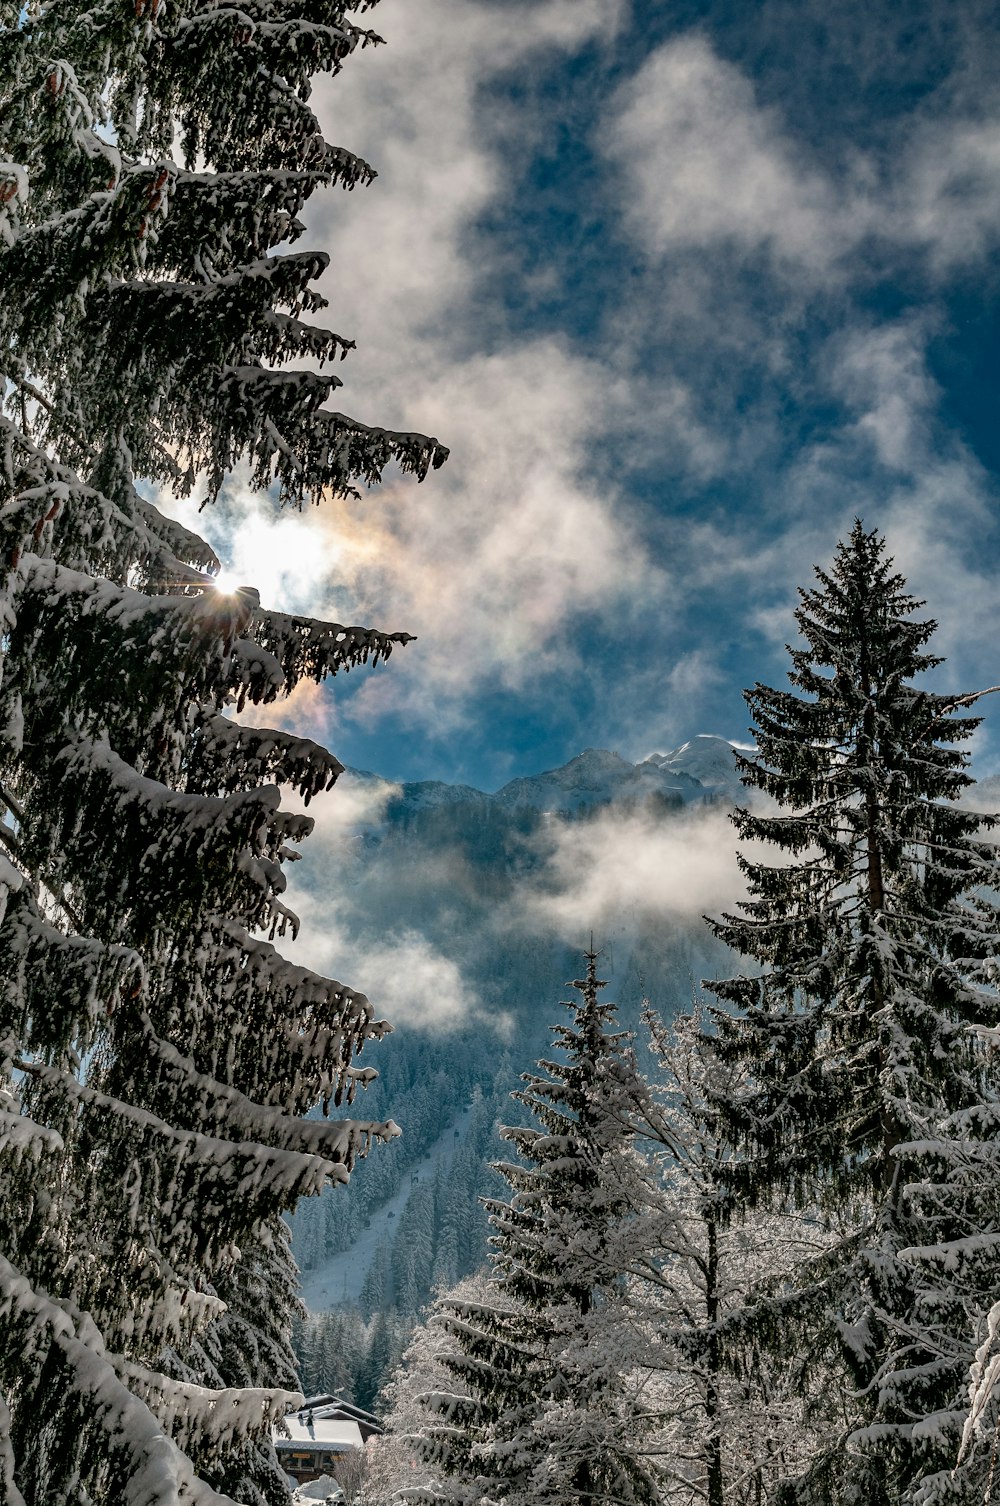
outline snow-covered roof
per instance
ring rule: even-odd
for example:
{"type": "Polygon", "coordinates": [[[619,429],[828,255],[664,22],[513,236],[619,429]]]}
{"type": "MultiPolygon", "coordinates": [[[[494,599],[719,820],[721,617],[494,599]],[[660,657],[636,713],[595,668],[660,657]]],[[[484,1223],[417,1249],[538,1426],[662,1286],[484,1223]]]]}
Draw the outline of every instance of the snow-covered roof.
{"type": "Polygon", "coordinates": [[[276,1430],[274,1440],[277,1449],[294,1447],[296,1451],[315,1449],[347,1452],[364,1447],[358,1422],[341,1417],[328,1417],[319,1412],[314,1413],[311,1428],[307,1420],[309,1413],[304,1411],[285,1416],[283,1427],[287,1434],[276,1430]]]}
{"type": "Polygon", "coordinates": [[[304,1410],[313,1410],[317,1416],[322,1409],[323,1415],[333,1415],[337,1412],[344,1416],[375,1424],[381,1432],[381,1425],[377,1417],[372,1413],[352,1402],[332,1393],[320,1393],[304,1401],[304,1410]]]}

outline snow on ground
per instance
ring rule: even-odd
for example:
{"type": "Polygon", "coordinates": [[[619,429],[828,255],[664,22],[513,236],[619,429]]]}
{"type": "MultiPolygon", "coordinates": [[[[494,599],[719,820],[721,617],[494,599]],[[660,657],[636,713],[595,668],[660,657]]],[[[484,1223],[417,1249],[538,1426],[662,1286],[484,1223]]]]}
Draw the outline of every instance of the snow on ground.
{"type": "MultiPolygon", "coordinates": [[[[409,1198],[414,1178],[432,1180],[438,1169],[449,1164],[465,1137],[472,1109],[471,1103],[446,1128],[430,1148],[425,1157],[404,1176],[402,1184],[394,1197],[373,1213],[368,1227],[359,1231],[358,1236],[349,1248],[334,1255],[301,1277],[303,1302],[311,1312],[323,1312],[334,1306],[358,1300],[365,1278],[381,1244],[393,1240],[396,1224],[409,1198]]],[[[364,1167],[359,1165],[354,1175],[364,1175],[364,1167]]]]}
{"type": "Polygon", "coordinates": [[[345,1498],[343,1491],[334,1478],[324,1474],[313,1481],[294,1487],[292,1494],[293,1506],[315,1506],[315,1502],[341,1501],[345,1498]]]}

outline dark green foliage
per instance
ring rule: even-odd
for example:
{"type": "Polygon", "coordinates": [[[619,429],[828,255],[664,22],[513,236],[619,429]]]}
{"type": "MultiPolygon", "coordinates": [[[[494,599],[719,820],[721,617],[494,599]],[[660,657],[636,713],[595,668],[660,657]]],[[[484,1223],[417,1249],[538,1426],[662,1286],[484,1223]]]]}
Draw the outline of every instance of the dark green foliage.
{"type": "Polygon", "coordinates": [[[331,1394],[343,1396],[368,1410],[377,1411],[380,1405],[380,1392],[397,1365],[414,1326],[414,1315],[399,1313],[386,1302],[376,1313],[364,1315],[355,1307],[343,1307],[318,1314],[308,1314],[294,1324],[293,1337],[299,1382],[305,1395],[331,1394]]]}
{"type": "Polygon", "coordinates": [[[388,656],[407,636],[268,611],[251,587],[225,596],[212,549],[138,493],[137,484],[214,497],[234,464],[293,505],[376,482],[389,462],[421,478],[446,455],[434,439],[369,428],[325,406],[341,379],[319,369],[344,356],[352,342],[308,322],[324,305],[312,285],[326,258],[277,248],[301,235],[300,210],[316,187],[370,182],[371,168],[326,143],[308,101],[312,77],[375,39],[337,0],[248,0],[237,9],[184,0],[58,0],[0,10],[0,964],[0,1477],[5,1503],[28,1506],[213,1503],[221,1489],[254,1506],[287,1500],[270,1446],[270,1427],[295,1395],[288,1330],[297,1300],[283,1217],[301,1195],[342,1183],[373,1141],[397,1134],[391,1122],[307,1119],[310,1109],[349,1104],[372,1070],[353,1063],[387,1029],[363,993],[288,964],[270,942],[298,924],[282,902],[285,864],[312,821],[281,808],[283,785],[308,798],[334,784],[340,763],[308,739],[233,725],[232,712],[388,656]]]}
{"type": "Polygon", "coordinates": [[[740,761],[744,782],[767,799],[735,814],[740,837],[778,848],[779,862],[744,854],[749,900],[713,929],[761,970],[712,987],[738,1014],[716,1011],[719,1051],[746,1071],[746,1087],[716,1104],[741,1158],[730,1165],[730,1185],[749,1205],[795,1203],[824,1210],[836,1239],[814,1268],[802,1272],[795,1301],[784,1300],[778,1343],[821,1355],[837,1350],[848,1422],[794,1498],[812,1501],[974,1500],[980,1487],[975,1468],[953,1480],[948,1475],[957,1453],[971,1351],[994,1281],[989,1271],[1000,1212],[995,1070],[983,1043],[970,1026],[995,1022],[998,1003],[985,978],[997,939],[996,915],[981,893],[997,886],[992,820],[956,803],[970,783],[964,746],[977,722],[959,711],[975,697],[953,697],[912,683],[941,662],[926,650],[936,624],[914,617],[919,607],[885,555],[884,541],[858,524],[795,614],[804,644],[791,649],[790,692],[757,685],[746,697],[755,719],[756,753],[740,761]]]}

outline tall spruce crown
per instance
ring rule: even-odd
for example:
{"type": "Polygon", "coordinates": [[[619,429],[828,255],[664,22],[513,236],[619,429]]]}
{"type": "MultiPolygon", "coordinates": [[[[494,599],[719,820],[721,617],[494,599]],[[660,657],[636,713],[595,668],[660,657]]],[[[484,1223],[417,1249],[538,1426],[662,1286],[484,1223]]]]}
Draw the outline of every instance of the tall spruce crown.
{"type": "Polygon", "coordinates": [[[75,1500],[119,1506],[282,1502],[288,1493],[270,1447],[270,1428],[295,1398],[287,1327],[296,1300],[282,1215],[303,1195],[346,1180],[357,1155],[398,1132],[393,1122],[304,1119],[313,1106],[347,1105],[372,1072],[353,1059],[387,1029],[362,991],[289,964],[273,944],[298,922],[283,903],[284,865],[313,823],[282,808],[280,786],[309,798],[333,785],[342,766],[320,745],[289,733],[238,726],[227,712],[389,655],[408,635],[290,616],[261,607],[254,592],[219,593],[213,550],[148,500],[163,492],[214,499],[234,465],[293,506],[375,484],[390,463],[420,479],[448,453],[434,438],[364,426],[330,406],[351,340],[308,321],[325,306],[312,285],[328,258],[298,249],[303,205],[317,188],[365,186],[375,174],[365,162],[326,141],[309,100],[312,81],[380,39],[355,19],[365,9],[324,0],[246,0],[238,8],[190,0],[50,0],[0,6],[0,670],[0,1041],[0,1494],[7,1506],[75,1500]]]}
{"type": "Polygon", "coordinates": [[[749,893],[739,912],[712,923],[716,934],[755,965],[750,973],[709,985],[730,1008],[714,1010],[718,1052],[745,1070],[745,1086],[716,1105],[735,1152],[726,1170],[731,1187],[748,1205],[818,1207],[836,1235],[833,1245],[759,1316],[769,1341],[837,1363],[846,1414],[828,1418],[828,1448],[794,1493],[795,1501],[894,1503],[982,1499],[982,1459],[969,1460],[959,1485],[947,1483],[958,1452],[976,1333],[995,1288],[995,1240],[982,1237],[1000,1217],[1000,1111],[996,1062],[975,1027],[996,1024],[997,866],[993,817],[958,802],[970,785],[967,743],[978,722],[964,712],[979,696],[952,695],[914,682],[943,662],[926,649],[935,631],[886,555],[885,540],[857,523],[813,588],[801,591],[796,618],[803,644],[789,648],[791,691],[757,685],[747,693],[757,751],[739,760],[744,783],[762,796],[733,816],[741,838],[778,854],[768,862],[757,845],[740,858],[749,893]]]}

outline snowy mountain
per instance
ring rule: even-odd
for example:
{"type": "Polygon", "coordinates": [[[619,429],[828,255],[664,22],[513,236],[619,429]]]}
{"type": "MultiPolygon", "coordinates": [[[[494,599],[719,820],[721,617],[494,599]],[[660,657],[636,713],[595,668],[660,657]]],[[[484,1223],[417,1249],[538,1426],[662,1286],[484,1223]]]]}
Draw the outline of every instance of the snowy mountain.
{"type": "Polygon", "coordinates": [[[513,808],[527,806],[537,810],[572,812],[658,795],[677,805],[705,796],[702,786],[686,772],[662,769],[650,761],[635,766],[612,751],[588,749],[561,768],[536,776],[514,780],[497,792],[494,798],[498,804],[513,808]]]}
{"type": "Polygon", "coordinates": [[[350,770],[349,775],[375,793],[381,788],[385,796],[385,820],[392,824],[420,812],[462,805],[485,812],[491,805],[507,811],[528,810],[546,814],[575,814],[605,806],[632,805],[654,799],[671,808],[728,798],[736,799],[742,787],[735,769],[733,744],[720,737],[701,733],[675,750],[653,754],[635,764],[609,750],[588,749],[558,768],[511,781],[492,794],[468,786],[429,781],[392,785],[369,772],[350,770]]]}
{"type": "Polygon", "coordinates": [[[737,793],[743,788],[735,769],[734,745],[722,738],[707,734],[699,734],[672,752],[651,754],[640,768],[651,764],[666,774],[675,774],[682,779],[692,779],[704,789],[737,793]]]}

